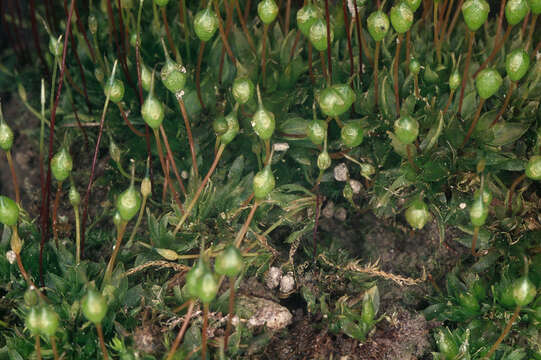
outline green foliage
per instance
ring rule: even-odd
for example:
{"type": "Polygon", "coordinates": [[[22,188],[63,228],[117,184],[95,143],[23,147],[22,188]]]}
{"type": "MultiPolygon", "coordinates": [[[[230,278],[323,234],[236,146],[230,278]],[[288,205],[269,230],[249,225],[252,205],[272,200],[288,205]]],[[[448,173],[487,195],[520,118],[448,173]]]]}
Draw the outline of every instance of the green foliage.
{"type": "MultiPolygon", "coordinates": [[[[511,33],[486,69],[473,76],[503,37],[497,35],[499,2],[490,5],[483,0],[454,1],[425,2],[414,0],[387,2],[356,1],[360,25],[358,34],[353,3],[330,2],[329,15],[322,0],[299,2],[263,0],[245,9],[245,0],[200,3],[193,1],[122,1],[94,1],[89,8],[78,2],[67,44],[65,72],[61,71],[66,21],[59,6],[49,20],[46,4],[36,3],[37,13],[48,25],[47,30],[37,21],[37,40],[44,52],[39,66],[24,66],[18,59],[26,48],[17,44],[2,50],[0,88],[18,97],[43,126],[22,127],[15,118],[0,122],[0,148],[17,154],[21,132],[33,140],[27,145],[41,154],[44,175],[40,200],[45,199],[49,155],[52,175],[59,182],[70,178],[69,197],[60,197],[61,206],[70,201],[58,245],[46,241],[40,252],[40,233],[49,220],[37,221],[37,212],[0,195],[0,222],[6,225],[0,244],[2,255],[19,245],[29,279],[41,288],[39,260],[41,257],[47,305],[6,256],[0,260],[0,286],[11,315],[1,318],[5,331],[0,342],[0,358],[36,359],[33,335],[41,335],[44,358],[50,358],[53,334],[65,358],[97,358],[101,352],[92,323],[102,324],[108,350],[119,359],[160,359],[172,346],[187,309],[172,311],[188,301],[210,306],[211,358],[250,358],[262,354],[274,335],[262,328],[249,328],[244,318],[232,327],[227,351],[220,347],[229,306],[223,276],[236,277],[235,288],[252,278],[263,282],[272,265],[294,274],[295,284],[289,293],[268,289],[269,298],[288,297],[301,302],[317,322],[314,327],[364,343],[385,316],[374,276],[352,270],[360,261],[340,247],[338,232],[321,235],[320,214],[327,201],[333,201],[357,219],[366,211],[389,223],[438,232],[439,241],[459,248],[455,270],[440,280],[447,285],[439,295],[424,294],[430,303],[424,314],[443,323],[432,332],[435,359],[483,359],[518,305],[522,306],[516,320],[492,359],[540,359],[541,273],[538,182],[541,178],[540,133],[541,63],[532,51],[540,39],[530,16],[541,12],[538,0],[508,0],[504,13],[511,33]],[[158,325],[157,349],[142,348],[137,336],[158,325]],[[47,145],[60,72],[64,83],[56,112],[51,155],[47,145]],[[468,32],[484,28],[475,34],[472,54],[465,72],[468,32]],[[464,143],[481,98],[485,100],[469,140],[464,143]],[[82,261],[74,254],[82,231],[85,238],[82,261]],[[122,166],[133,157],[136,176],[127,175],[122,166]],[[110,279],[104,280],[106,264],[115,250],[110,279]],[[399,59],[394,59],[399,34],[405,37],[399,59]],[[126,222],[134,218],[121,241],[113,244],[126,222]],[[70,139],[70,149],[59,144],[63,136],[70,139]],[[40,78],[50,81],[39,94],[40,78]],[[377,77],[373,66],[378,47],[377,77]],[[85,194],[92,176],[91,193],[85,194]]],[[[202,346],[202,316],[196,310],[174,357],[185,358],[202,346]]],[[[7,26],[18,26],[14,16],[6,16],[7,26]]],[[[33,24],[29,21],[21,26],[26,32],[33,24]]]]}

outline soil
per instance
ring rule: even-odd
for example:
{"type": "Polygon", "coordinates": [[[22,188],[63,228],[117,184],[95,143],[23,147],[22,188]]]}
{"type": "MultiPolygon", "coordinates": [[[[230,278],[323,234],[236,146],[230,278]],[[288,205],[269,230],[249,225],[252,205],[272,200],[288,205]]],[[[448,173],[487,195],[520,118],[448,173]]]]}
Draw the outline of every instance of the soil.
{"type": "MultiPolygon", "coordinates": [[[[420,312],[427,304],[425,296],[434,292],[434,285],[429,280],[414,286],[401,286],[386,280],[378,281],[381,303],[379,315],[384,315],[367,341],[361,343],[346,336],[332,334],[320,314],[310,314],[303,299],[294,293],[281,300],[274,290],[269,290],[259,279],[251,278],[242,283],[239,292],[276,302],[287,308],[293,316],[291,323],[286,329],[273,333],[268,345],[249,357],[253,359],[333,359],[402,360],[429,359],[432,342],[429,331],[438,324],[426,321],[420,312]]],[[[330,234],[355,257],[361,259],[361,264],[378,262],[381,270],[411,278],[420,278],[425,274],[437,284],[443,281],[444,275],[455,263],[457,256],[468,251],[459,245],[453,245],[453,249],[440,242],[435,222],[427,225],[424,230],[413,233],[400,222],[383,221],[367,214],[342,221],[321,217],[320,236],[330,234]]],[[[38,147],[35,129],[39,129],[39,121],[26,110],[17,98],[13,97],[4,102],[4,116],[11,124],[15,134],[14,158],[21,188],[22,203],[30,218],[38,217],[41,202],[39,164],[36,151],[38,147]],[[15,124],[9,119],[20,119],[15,124]]],[[[14,192],[7,162],[3,160],[0,164],[0,193],[13,196],[14,192]]],[[[83,149],[78,149],[73,153],[75,163],[83,169],[90,168],[91,158],[83,149]]],[[[93,189],[93,204],[107,203],[107,189],[96,184],[93,189]]],[[[65,217],[70,224],[72,211],[68,202],[63,202],[69,206],[59,208],[59,217],[65,217]]],[[[97,176],[108,166],[108,155],[102,155],[98,163],[97,176]]],[[[149,344],[143,332],[136,332],[137,343],[154,347],[155,343],[149,344]]],[[[80,184],[85,184],[89,174],[84,171],[76,175],[80,184]]],[[[448,229],[447,240],[452,243],[453,231],[448,229]]],[[[84,188],[79,188],[80,194],[84,197],[84,188]]],[[[100,207],[90,205],[90,209],[100,207]]]]}

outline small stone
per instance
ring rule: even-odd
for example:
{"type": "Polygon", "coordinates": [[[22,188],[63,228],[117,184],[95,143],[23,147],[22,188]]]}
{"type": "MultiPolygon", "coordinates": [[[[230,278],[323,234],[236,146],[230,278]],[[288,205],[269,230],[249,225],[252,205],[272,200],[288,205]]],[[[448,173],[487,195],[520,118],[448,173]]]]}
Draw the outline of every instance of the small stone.
{"type": "Polygon", "coordinates": [[[284,152],[288,150],[289,148],[289,144],[287,143],[275,143],[273,146],[274,151],[279,152],[284,152]]]}
{"type": "Polygon", "coordinates": [[[16,255],[14,251],[10,250],[8,252],[7,250],[6,257],[7,259],[10,264],[14,264],[16,260],[16,255]]]}
{"type": "Polygon", "coordinates": [[[345,163],[339,163],[334,169],[334,176],[337,181],[347,181],[349,177],[349,174],[348,169],[345,163]]]}
{"type": "Polygon", "coordinates": [[[266,299],[250,296],[240,295],[237,300],[236,308],[236,312],[241,319],[246,319],[247,326],[251,328],[254,327],[265,326],[271,330],[278,330],[283,328],[290,324],[292,320],[292,315],[287,308],[275,302],[266,299]]]}
{"type": "Polygon", "coordinates": [[[360,182],[358,180],[350,179],[349,182],[349,184],[354,194],[358,194],[360,191],[362,186],[360,182]]]}
{"type": "Polygon", "coordinates": [[[283,293],[289,293],[294,290],[295,286],[295,280],[292,273],[289,271],[286,275],[282,276],[280,283],[280,292],[283,293]]]}
{"type": "Polygon", "coordinates": [[[266,286],[270,289],[274,289],[280,285],[280,281],[282,277],[282,272],[280,268],[276,267],[270,267],[265,277],[265,282],[266,286]]]}

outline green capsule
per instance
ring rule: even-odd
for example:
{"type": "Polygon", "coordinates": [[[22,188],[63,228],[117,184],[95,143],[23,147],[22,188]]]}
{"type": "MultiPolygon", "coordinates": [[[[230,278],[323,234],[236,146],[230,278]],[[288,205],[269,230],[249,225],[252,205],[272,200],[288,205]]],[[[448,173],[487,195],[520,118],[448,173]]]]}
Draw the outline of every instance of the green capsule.
{"type": "Polygon", "coordinates": [[[150,90],[152,78],[152,72],[144,63],[142,64],[141,65],[141,84],[143,89],[148,92],[150,90]]]}
{"type": "Polygon", "coordinates": [[[261,20],[265,24],[269,24],[275,20],[278,14],[279,9],[277,5],[274,0],[263,0],[258,3],[257,10],[258,14],[261,20]]]}
{"type": "Polygon", "coordinates": [[[223,134],[228,130],[228,126],[227,121],[226,121],[224,116],[218,116],[213,122],[213,129],[217,136],[221,136],[223,134]]]}
{"type": "Polygon", "coordinates": [[[527,72],[529,68],[530,64],[530,58],[527,52],[523,49],[516,49],[507,55],[505,64],[507,73],[509,77],[512,81],[518,82],[527,72]]]}
{"type": "Polygon", "coordinates": [[[47,336],[54,336],[58,327],[59,323],[59,319],[57,313],[53,309],[48,306],[41,307],[40,316],[40,323],[41,333],[47,336]]]}
{"type": "Polygon", "coordinates": [[[226,145],[228,144],[236,137],[240,130],[239,124],[236,111],[233,111],[225,117],[225,121],[227,125],[227,129],[224,133],[220,135],[220,140],[222,144],[226,145]]]}
{"type": "Polygon", "coordinates": [[[449,78],[449,85],[450,89],[454,91],[460,87],[461,86],[462,78],[459,72],[455,69],[449,78]]]}
{"type": "Polygon", "coordinates": [[[163,104],[150,92],[142,106],[141,111],[142,116],[145,122],[153,129],[158,129],[162,123],[164,118],[164,111],[163,104]]]}
{"type": "Polygon", "coordinates": [[[390,26],[390,22],[388,17],[383,11],[379,10],[370,14],[367,20],[367,27],[369,32],[371,36],[376,42],[381,41],[385,37],[388,32],[390,26]]]}
{"type": "MultiPolygon", "coordinates": [[[[315,21],[311,26],[309,32],[309,37],[310,41],[314,47],[318,51],[323,51],[327,49],[327,29],[326,22],[320,18],[315,21]]],[[[334,33],[331,27],[330,34],[330,42],[331,44],[334,38],[334,33]]]]}
{"type": "Polygon", "coordinates": [[[76,207],[80,204],[81,198],[79,193],[75,187],[75,186],[72,185],[69,190],[68,197],[69,195],[69,200],[72,206],[76,207]]]}
{"type": "Polygon", "coordinates": [[[526,165],[525,169],[525,173],[527,177],[533,180],[541,180],[541,155],[535,155],[531,157],[526,165]]]}
{"type": "Polygon", "coordinates": [[[394,122],[394,128],[395,134],[400,141],[405,144],[410,144],[414,142],[417,137],[419,133],[419,124],[416,119],[409,116],[402,116],[394,122]]]}
{"type": "Polygon", "coordinates": [[[493,95],[498,91],[502,84],[503,80],[499,73],[494,69],[485,69],[480,72],[475,80],[475,83],[479,96],[484,99],[487,99],[493,95]]]}
{"type": "Polygon", "coordinates": [[[236,78],[233,83],[232,89],[232,93],[235,100],[237,102],[240,104],[244,104],[248,102],[253,96],[255,89],[254,84],[250,78],[245,76],[241,76],[236,78]]]}
{"type": "Polygon", "coordinates": [[[105,316],[108,308],[106,300],[102,294],[93,289],[89,289],[87,293],[81,301],[81,305],[82,311],[85,317],[90,321],[95,324],[100,324],[105,316]]]}
{"type": "Polygon", "coordinates": [[[62,38],[55,39],[55,38],[51,36],[50,38],[49,45],[49,50],[52,55],[56,57],[60,57],[63,53],[63,49],[64,45],[61,39],[62,38]]]}
{"type": "Polygon", "coordinates": [[[341,140],[343,144],[347,147],[352,148],[359,146],[362,142],[364,137],[364,132],[360,125],[356,122],[349,122],[342,127],[341,132],[341,140]]]}
{"type": "Polygon", "coordinates": [[[215,265],[215,269],[216,273],[230,277],[238,276],[242,270],[244,266],[244,261],[242,256],[239,250],[233,245],[228,245],[216,258],[215,265]]]}
{"type": "Polygon", "coordinates": [[[17,204],[13,200],[8,197],[4,196],[0,196],[0,223],[9,226],[16,226],[19,214],[19,208],[17,204]]]}
{"type": "Polygon", "coordinates": [[[307,127],[307,136],[313,144],[317,145],[321,145],[324,141],[327,134],[327,123],[322,120],[313,120],[307,127]]]}
{"type": "Polygon", "coordinates": [[[260,102],[258,110],[254,114],[252,118],[251,124],[256,134],[263,140],[267,140],[271,138],[275,129],[275,117],[273,113],[266,110],[260,102]]]}
{"type": "Polygon", "coordinates": [[[51,167],[52,173],[55,179],[59,182],[61,182],[68,178],[73,168],[73,161],[69,153],[64,146],[58,153],[54,155],[51,161],[51,167]]]}
{"type": "Polygon", "coordinates": [[[323,171],[327,169],[331,166],[332,160],[328,152],[325,150],[318,155],[317,161],[317,165],[319,169],[323,171]]]}
{"type": "Polygon", "coordinates": [[[213,273],[209,269],[205,269],[208,270],[204,272],[198,280],[197,289],[197,296],[204,304],[208,304],[215,298],[218,291],[218,283],[213,273]]]}
{"type": "Polygon", "coordinates": [[[408,6],[406,2],[400,2],[399,4],[392,7],[390,13],[390,17],[391,23],[396,32],[402,34],[408,31],[411,27],[414,19],[414,15],[412,9],[408,6]]]}
{"type": "Polygon", "coordinates": [[[342,84],[338,84],[325,88],[316,95],[316,99],[323,113],[328,116],[335,117],[339,116],[348,111],[355,100],[356,96],[352,89],[348,85],[342,84]]]}
{"type": "Polygon", "coordinates": [[[170,0],[154,0],[154,3],[159,6],[163,6],[162,7],[167,5],[169,1],[170,0]]]}
{"type": "Polygon", "coordinates": [[[309,36],[311,26],[313,25],[315,21],[323,17],[323,13],[321,9],[315,5],[310,2],[301,8],[296,14],[297,24],[302,34],[307,37],[309,36]]]}
{"type": "Polygon", "coordinates": [[[122,81],[118,79],[114,79],[113,81],[109,80],[105,86],[104,90],[104,94],[109,97],[110,101],[117,103],[121,101],[122,101],[125,92],[125,88],[123,83],[122,81]]]}
{"type": "MultiPolygon", "coordinates": [[[[422,1],[420,0],[405,0],[406,4],[410,7],[413,12],[415,12],[420,6],[422,1]]],[[[435,2],[437,2],[436,0],[435,2]]]]}
{"type": "MultiPolygon", "coordinates": [[[[483,202],[487,205],[490,205],[492,201],[493,196],[491,192],[487,188],[486,186],[485,186],[482,193],[482,198],[483,202]]],[[[477,198],[481,193],[479,188],[478,190],[476,190],[474,194],[474,198],[477,198]]]]}
{"type": "Polygon", "coordinates": [[[484,24],[488,17],[490,11],[490,7],[488,3],[484,0],[468,0],[463,3],[461,10],[466,24],[471,31],[476,31],[484,24]]]}
{"type": "Polygon", "coordinates": [[[185,86],[187,76],[185,67],[172,61],[172,59],[167,55],[165,64],[162,68],[160,73],[162,82],[167,89],[173,93],[176,94],[183,90],[185,86]]]}
{"type": "Polygon", "coordinates": [[[415,199],[408,208],[405,213],[405,217],[407,221],[412,228],[420,230],[424,227],[431,217],[428,207],[425,202],[420,199],[415,199]]]}
{"type": "Polygon", "coordinates": [[[470,219],[471,223],[476,227],[480,227],[484,225],[486,221],[488,214],[488,206],[483,202],[483,197],[479,196],[474,199],[474,201],[469,211],[470,219]]]}
{"type": "Polygon", "coordinates": [[[10,151],[11,148],[13,143],[14,135],[11,129],[4,121],[0,120],[0,148],[5,151],[10,151]]]}
{"type": "Polygon", "coordinates": [[[116,207],[123,221],[128,221],[132,219],[138,212],[140,208],[142,200],[140,192],[136,190],[133,184],[133,179],[128,189],[121,193],[117,199],[116,203],[116,207]]]}
{"type": "Polygon", "coordinates": [[[206,266],[202,260],[198,260],[196,264],[194,264],[190,270],[186,275],[186,288],[189,296],[193,297],[197,297],[199,280],[203,274],[207,271],[206,266]]]}
{"type": "Polygon", "coordinates": [[[536,287],[531,280],[527,279],[529,278],[525,276],[518,279],[513,282],[513,296],[515,303],[519,306],[525,306],[532,302],[536,296],[536,287]]]}
{"type": "Polygon", "coordinates": [[[38,304],[39,298],[37,294],[36,295],[36,290],[31,288],[29,288],[25,291],[24,296],[25,305],[32,307],[38,304]]]}
{"type": "Polygon", "coordinates": [[[260,171],[254,176],[253,181],[253,189],[255,198],[259,200],[266,198],[269,193],[274,189],[275,185],[275,179],[269,164],[263,168],[265,169],[260,171]]]}
{"type": "Polygon", "coordinates": [[[41,332],[41,320],[40,313],[36,307],[31,307],[26,317],[25,322],[25,326],[28,328],[32,335],[39,335],[41,332]]]}
{"type": "Polygon", "coordinates": [[[505,7],[505,13],[506,19],[509,25],[516,25],[522,21],[529,11],[529,6],[526,0],[508,0],[505,7]]]}
{"type": "Polygon", "coordinates": [[[206,42],[210,40],[213,36],[218,28],[219,24],[218,18],[215,12],[210,9],[210,6],[205,9],[200,11],[195,15],[194,20],[194,30],[196,34],[201,41],[206,42]]]}
{"type": "Polygon", "coordinates": [[[412,74],[416,75],[419,74],[421,67],[421,65],[416,59],[412,58],[409,64],[409,70],[412,74]]]}

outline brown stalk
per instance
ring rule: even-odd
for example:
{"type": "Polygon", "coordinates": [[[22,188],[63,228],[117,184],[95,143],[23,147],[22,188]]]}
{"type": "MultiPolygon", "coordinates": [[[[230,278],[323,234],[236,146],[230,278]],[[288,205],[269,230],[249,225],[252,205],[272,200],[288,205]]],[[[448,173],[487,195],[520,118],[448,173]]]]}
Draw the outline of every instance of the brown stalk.
{"type": "Polygon", "coordinates": [[[222,155],[225,148],[225,145],[222,144],[216,153],[215,158],[207,174],[200,185],[182,217],[177,224],[174,230],[173,235],[174,236],[176,235],[186,220],[198,199],[202,191],[208,182],[211,176],[215,170],[222,155]]]}
{"type": "Polygon", "coordinates": [[[194,169],[194,173],[197,179],[199,176],[196,153],[195,151],[195,147],[192,134],[189,120],[185,105],[181,97],[177,95],[177,98],[181,111],[184,121],[188,137],[192,159],[192,165],[194,169]]]}
{"type": "MultiPolygon", "coordinates": [[[[81,79],[83,95],[89,112],[92,113],[92,107],[88,96],[86,80],[81,62],[78,54],[77,47],[73,34],[71,31],[70,36],[71,49],[74,56],[78,65],[79,72],[81,79]]],[[[67,4],[67,0],[64,0],[64,7],[66,16],[68,11],[67,4]]]]}
{"type": "Polygon", "coordinates": [[[126,221],[122,221],[122,222],[117,230],[117,237],[113,252],[111,256],[107,265],[105,274],[103,279],[104,284],[108,283],[111,277],[114,268],[115,262],[119,252],[121,246],[122,240],[124,234],[126,229],[127,223],[126,221]]]}
{"type": "Polygon", "coordinates": [[[16,202],[19,206],[21,205],[20,190],[19,188],[17,176],[15,171],[14,164],[10,150],[8,150],[7,152],[6,150],[6,155],[11,174],[12,180],[14,185],[16,202]]]}
{"type": "Polygon", "coordinates": [[[315,214],[314,227],[312,235],[313,245],[313,261],[315,262],[317,258],[317,232],[318,228],[321,209],[320,203],[321,199],[321,195],[319,193],[319,183],[316,183],[315,189],[314,189],[316,193],[316,209],[315,214]]]}
{"type": "Polygon", "coordinates": [[[357,34],[359,51],[359,78],[361,77],[362,73],[362,48],[364,47],[366,48],[365,44],[363,44],[363,39],[361,30],[361,26],[359,14],[356,1],[353,1],[355,13],[355,22],[357,34]]]}
{"type": "Polygon", "coordinates": [[[289,60],[290,63],[295,53],[296,48],[300,39],[301,32],[299,31],[301,30],[297,30],[296,33],[293,45],[291,49],[289,60]]]}
{"type": "Polygon", "coordinates": [[[476,126],[479,119],[482,108],[486,100],[482,98],[479,103],[478,107],[473,120],[460,148],[463,148],[466,144],[471,136],[476,126]]]}
{"type": "Polygon", "coordinates": [[[106,360],[108,360],[108,355],[107,350],[105,344],[102,328],[101,324],[100,323],[96,323],[98,324],[95,324],[99,339],[101,349],[103,354],[103,358],[106,360]]]}
{"type": "Polygon", "coordinates": [[[350,62],[350,76],[353,76],[354,72],[354,61],[352,47],[351,39],[350,26],[347,9],[346,6],[346,1],[348,0],[342,0],[342,7],[344,18],[346,30],[347,38],[347,43],[348,51],[350,62]]]}
{"type": "Polygon", "coordinates": [[[511,318],[506,325],[500,336],[492,346],[489,351],[483,358],[483,360],[487,360],[491,358],[491,357],[497,349],[500,344],[504,339],[505,337],[509,332],[510,331],[513,324],[516,320],[519,314],[521,309],[520,305],[517,305],[511,318]]]}
{"type": "MultiPolygon", "coordinates": [[[[332,70],[331,47],[330,30],[331,32],[330,25],[330,17],[328,0],[325,0],[325,15],[326,21],[327,43],[327,58],[328,68],[329,80],[329,84],[332,83],[332,70]]],[[[360,63],[362,60],[360,57],[359,59],[360,63]]],[[[355,5],[356,7],[356,1],[354,1],[355,5]]],[[[358,55],[361,56],[361,53],[358,55]]]]}
{"type": "MultiPolygon", "coordinates": [[[[443,41],[445,37],[447,26],[450,16],[451,13],[453,9],[454,0],[450,0],[448,4],[444,20],[443,21],[440,31],[440,40],[443,41]]],[[[456,11],[460,11],[460,7],[459,9],[456,11]]]]}
{"type": "Polygon", "coordinates": [[[37,359],[40,360],[42,359],[41,352],[40,335],[35,335],[35,348],[37,359]]]}
{"type": "Polygon", "coordinates": [[[198,54],[195,77],[196,77],[196,85],[197,95],[201,106],[203,110],[205,110],[205,106],[202,97],[201,93],[200,80],[200,74],[202,59],[206,42],[202,41],[201,41],[198,53],[198,54]]]}
{"type": "Polygon", "coordinates": [[[178,196],[178,194],[174,187],[169,178],[169,174],[166,168],[166,164],[164,159],[163,152],[160,139],[159,134],[157,129],[155,129],[154,132],[157,150],[158,150],[158,154],[163,173],[168,184],[169,188],[178,207],[182,210],[183,208],[182,204],[178,196]]]}
{"type": "Polygon", "coordinates": [[[510,101],[510,99],[517,84],[516,82],[511,82],[511,84],[505,97],[504,103],[502,107],[489,127],[493,127],[498,121],[501,116],[502,116],[510,101]]]}
{"type": "Polygon", "coordinates": [[[398,34],[396,50],[394,62],[394,87],[395,97],[396,107],[397,117],[401,116],[400,115],[400,100],[399,96],[398,75],[398,68],[399,68],[398,64],[400,56],[400,52],[402,40],[402,34],[398,34]]]}
{"type": "Polygon", "coordinates": [[[443,116],[446,113],[449,107],[452,102],[454,96],[455,90],[451,90],[450,93],[448,100],[442,114],[443,116]]]}
{"type": "Polygon", "coordinates": [[[121,114],[122,117],[125,123],[130,129],[133,133],[140,137],[144,137],[146,135],[145,134],[136,129],[132,123],[131,123],[126,114],[124,110],[123,106],[121,102],[118,102],[117,105],[121,114]]]}
{"type": "Polygon", "coordinates": [[[236,277],[234,276],[229,278],[230,284],[229,302],[228,307],[228,316],[226,328],[224,338],[224,350],[226,350],[228,345],[228,342],[231,331],[232,323],[232,319],[234,311],[235,297],[235,285],[236,277]]]}
{"type": "Polygon", "coordinates": [[[374,96],[375,106],[377,109],[378,105],[378,64],[380,48],[380,41],[377,41],[376,43],[374,57],[374,67],[373,71],[374,77],[374,96]]]}
{"type": "Polygon", "coordinates": [[[222,39],[223,44],[234,66],[235,65],[236,67],[236,59],[229,45],[229,43],[226,35],[224,29],[217,1],[214,1],[214,6],[216,14],[218,18],[219,32],[222,39]]]}
{"type": "Polygon", "coordinates": [[[411,32],[409,29],[406,33],[406,66],[408,73],[409,71],[410,58],[411,50],[411,32]]]}
{"type": "Polygon", "coordinates": [[[56,341],[54,336],[51,336],[50,339],[51,344],[54,358],[54,360],[59,360],[58,349],[57,351],[56,341]]]}
{"type": "Polygon", "coordinates": [[[457,22],[459,16],[461,12],[461,8],[463,4],[464,0],[460,0],[455,11],[455,13],[453,16],[453,18],[449,27],[446,34],[446,39],[449,39],[451,34],[452,33],[457,22]]]}
{"type": "Polygon", "coordinates": [[[236,9],[237,9],[237,13],[241,26],[246,37],[249,45],[253,52],[256,53],[256,48],[252,38],[249,32],[247,27],[246,22],[241,12],[241,9],[238,0],[234,0],[236,9]]]}
{"type": "Polygon", "coordinates": [[[408,161],[413,169],[417,172],[420,172],[420,169],[414,162],[411,150],[411,144],[406,144],[406,149],[408,161]]]}
{"type": "Polygon", "coordinates": [[[463,100],[464,96],[465,87],[467,80],[468,76],[468,72],[471,59],[473,45],[474,35],[475,33],[469,30],[468,31],[469,36],[468,49],[465,65],[463,74],[459,101],[458,114],[460,115],[462,111],[463,100]]]}
{"type": "Polygon", "coordinates": [[[178,62],[179,58],[179,55],[177,50],[174,44],[170,30],[166,12],[164,6],[160,7],[162,18],[162,20],[164,24],[166,35],[169,45],[170,49],[175,52],[175,58],[178,62]]]}
{"type": "Polygon", "coordinates": [[[86,32],[83,26],[81,18],[79,14],[78,9],[79,8],[75,7],[76,23],[80,34],[81,33],[82,34],[88,49],[93,62],[96,62],[96,57],[94,49],[91,44],[89,40],[86,32]]]}
{"type": "Polygon", "coordinates": [[[207,338],[208,320],[209,304],[204,302],[203,307],[203,317],[202,334],[202,338],[201,347],[202,347],[201,351],[202,359],[207,359],[206,355],[207,351],[207,338]]]}
{"type": "Polygon", "coordinates": [[[309,74],[312,84],[315,84],[315,80],[313,72],[312,57],[312,46],[311,42],[308,42],[308,64],[309,74]]]}
{"type": "Polygon", "coordinates": [[[29,1],[31,20],[31,25],[34,44],[35,47],[41,62],[47,78],[48,77],[50,76],[49,73],[44,56],[43,55],[40,45],[39,35],[38,34],[36,17],[35,10],[35,0],[31,0],[29,1]]]}
{"type": "MultiPolygon", "coordinates": [[[[284,35],[287,35],[289,32],[290,12],[291,10],[291,0],[287,0],[286,5],[285,19],[284,30],[284,35]]],[[[327,3],[327,0],[326,1],[327,3]]]]}
{"type": "Polygon", "coordinates": [[[188,309],[186,315],[185,315],[183,324],[169,352],[166,360],[172,360],[176,351],[176,350],[180,344],[184,335],[186,331],[192,315],[195,303],[195,301],[194,300],[190,300],[188,309]]]}
{"type": "Polygon", "coordinates": [[[265,87],[266,71],[266,47],[268,32],[268,24],[264,24],[264,29],[263,33],[262,46],[261,65],[262,69],[262,84],[263,88],[265,87]]]}
{"type": "Polygon", "coordinates": [[[531,44],[534,30],[536,25],[537,17],[538,19],[538,14],[536,14],[532,17],[532,21],[531,23],[529,32],[527,40],[525,47],[525,49],[527,52],[531,44]]]}
{"type": "Polygon", "coordinates": [[[57,190],[54,202],[52,216],[52,227],[54,240],[56,245],[57,249],[59,248],[58,238],[57,221],[57,212],[61,195],[62,189],[62,181],[60,181],[57,186],[57,190]]]}
{"type": "MultiPolygon", "coordinates": [[[[176,162],[174,160],[173,156],[165,131],[163,127],[163,125],[160,126],[160,131],[162,135],[168,158],[170,163],[171,163],[175,176],[184,195],[186,198],[186,190],[183,183],[182,179],[179,174],[178,170],[176,166],[176,162]]],[[[182,211],[182,206],[181,209],[182,211]]]]}
{"type": "Polygon", "coordinates": [[[509,24],[502,40],[497,42],[494,48],[487,59],[486,59],[473,75],[473,78],[476,78],[478,74],[490,64],[493,60],[498,52],[506,41],[510,34],[513,26],[509,24]]]}
{"type": "Polygon", "coordinates": [[[326,67],[325,62],[325,56],[323,51],[321,51],[320,54],[320,61],[322,69],[322,73],[324,80],[325,78],[326,83],[330,85],[330,79],[328,76],[326,67]]]}
{"type": "Polygon", "coordinates": [[[260,203],[256,200],[252,206],[251,210],[243,226],[237,235],[237,236],[234,243],[235,247],[239,248],[245,235],[246,235],[247,231],[259,204],[260,203]]]}
{"type": "Polygon", "coordinates": [[[75,5],[75,0],[72,0],[71,2],[66,25],[67,23],[64,39],[64,44],[62,56],[62,65],[61,65],[57,91],[54,103],[51,112],[48,161],[45,194],[42,193],[41,214],[41,236],[39,262],[39,270],[41,282],[43,286],[43,251],[46,239],[48,238],[48,219],[50,203],[51,171],[51,162],[53,150],[53,146],[56,118],[56,113],[60,98],[64,77],[66,66],[66,57],[68,45],[68,41],[71,31],[71,21],[75,5]]]}
{"type": "Polygon", "coordinates": [[[513,197],[515,190],[520,183],[527,177],[525,176],[527,175],[523,174],[522,175],[515,179],[511,186],[509,190],[508,200],[507,202],[508,212],[511,212],[512,208],[512,203],[513,197]]]}
{"type": "Polygon", "coordinates": [[[475,226],[471,245],[471,254],[475,257],[479,257],[483,255],[483,253],[481,252],[477,252],[476,249],[477,242],[480,228],[477,226],[475,226]]]}

